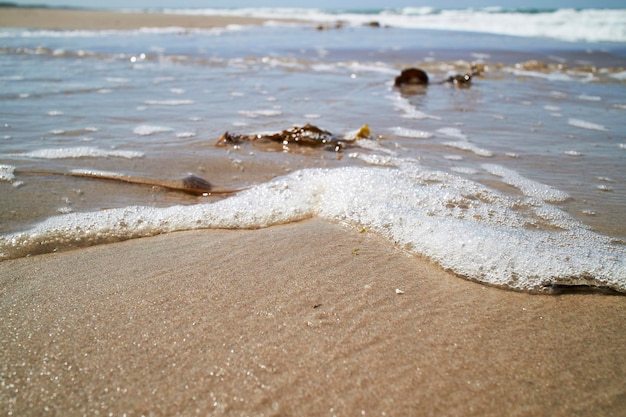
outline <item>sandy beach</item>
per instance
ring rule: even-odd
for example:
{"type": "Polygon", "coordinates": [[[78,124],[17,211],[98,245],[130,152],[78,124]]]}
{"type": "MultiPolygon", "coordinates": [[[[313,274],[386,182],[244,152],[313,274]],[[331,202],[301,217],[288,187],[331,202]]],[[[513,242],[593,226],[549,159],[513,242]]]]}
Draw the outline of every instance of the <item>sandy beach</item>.
{"type": "Polygon", "coordinates": [[[315,220],[253,231],[212,230],[177,233],[0,263],[2,328],[0,401],[4,415],[38,415],[47,410],[57,415],[179,415],[365,415],[500,416],[505,409],[508,416],[619,416],[625,408],[626,338],[624,297],[593,294],[538,296],[501,290],[466,281],[390,246],[378,236],[315,220]]]}
{"type": "MultiPolygon", "coordinates": [[[[0,262],[0,415],[117,416],[412,416],[623,416],[626,409],[626,297],[596,292],[538,295],[509,291],[465,280],[421,258],[401,250],[374,233],[315,219],[257,230],[200,230],[174,233],[0,262]]],[[[0,8],[0,26],[45,29],[125,29],[168,26],[206,28],[236,24],[259,24],[263,19],[41,9],[0,8]]]]}
{"type": "Polygon", "coordinates": [[[221,27],[228,25],[250,25],[261,24],[266,20],[257,18],[239,17],[201,16],[191,16],[155,13],[141,13],[82,10],[72,10],[25,8],[0,8],[0,27],[27,28],[31,29],[96,30],[122,30],[137,29],[143,27],[159,28],[168,27],[206,28],[221,27]]]}

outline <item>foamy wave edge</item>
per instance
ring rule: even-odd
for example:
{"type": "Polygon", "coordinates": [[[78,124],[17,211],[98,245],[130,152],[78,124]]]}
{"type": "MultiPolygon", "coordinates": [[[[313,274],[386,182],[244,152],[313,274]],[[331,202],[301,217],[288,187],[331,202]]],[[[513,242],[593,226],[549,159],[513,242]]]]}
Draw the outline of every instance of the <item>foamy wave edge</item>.
{"type": "Polygon", "coordinates": [[[523,10],[507,10],[499,8],[470,9],[444,9],[407,7],[398,9],[363,10],[359,11],[341,10],[327,10],[316,8],[273,8],[253,7],[246,8],[163,9],[163,13],[217,16],[242,16],[269,19],[297,20],[328,23],[340,21],[353,25],[362,25],[375,21],[385,26],[413,29],[425,29],[490,33],[502,35],[528,37],[551,38],[567,41],[606,42],[626,42],[626,9],[580,9],[567,8],[552,10],[537,10],[531,13],[523,10]]]}
{"type": "Polygon", "coordinates": [[[316,217],[377,233],[402,249],[427,258],[459,276],[490,285],[530,292],[550,292],[553,287],[581,285],[604,287],[626,293],[626,274],[624,247],[612,243],[608,237],[596,234],[554,206],[532,197],[525,197],[523,201],[534,213],[526,216],[512,208],[520,202],[481,185],[444,172],[428,171],[407,163],[399,168],[359,167],[303,170],[254,187],[233,197],[215,203],[159,208],[137,206],[86,213],[72,213],[51,218],[24,232],[0,236],[0,259],[10,259],[75,247],[81,247],[177,231],[207,228],[253,229],[294,222],[316,217]],[[528,227],[534,217],[543,218],[550,228],[528,227]]]}

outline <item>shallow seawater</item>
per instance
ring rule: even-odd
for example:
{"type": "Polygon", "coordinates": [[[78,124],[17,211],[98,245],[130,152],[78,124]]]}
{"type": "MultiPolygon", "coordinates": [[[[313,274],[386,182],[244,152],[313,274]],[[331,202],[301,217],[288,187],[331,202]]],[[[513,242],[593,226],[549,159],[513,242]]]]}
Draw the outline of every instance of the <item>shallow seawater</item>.
{"type": "Polygon", "coordinates": [[[0,252],[6,258],[196,227],[260,227],[318,216],[378,232],[408,250],[427,257],[468,278],[512,288],[535,289],[564,283],[605,286],[624,291],[626,228],[626,132],[623,122],[626,111],[626,49],[620,44],[582,44],[500,36],[436,31],[356,27],[320,32],[307,25],[234,28],[213,31],[45,32],[4,31],[0,51],[0,231],[3,235],[0,252]],[[364,123],[372,130],[369,139],[350,142],[342,151],[255,142],[219,147],[215,144],[224,132],[251,134],[277,132],[307,122],[350,140],[364,123]],[[190,172],[211,182],[217,190],[247,190],[228,199],[221,195],[198,197],[154,187],[63,175],[76,169],[108,172],[154,179],[181,179],[190,172]],[[426,69],[433,83],[426,88],[403,92],[392,86],[401,69],[412,66],[426,69]],[[441,82],[451,74],[470,72],[472,63],[481,70],[468,88],[441,82]],[[459,257],[445,246],[450,235],[459,234],[459,257]],[[547,252],[545,262],[530,266],[530,259],[547,252]]]}

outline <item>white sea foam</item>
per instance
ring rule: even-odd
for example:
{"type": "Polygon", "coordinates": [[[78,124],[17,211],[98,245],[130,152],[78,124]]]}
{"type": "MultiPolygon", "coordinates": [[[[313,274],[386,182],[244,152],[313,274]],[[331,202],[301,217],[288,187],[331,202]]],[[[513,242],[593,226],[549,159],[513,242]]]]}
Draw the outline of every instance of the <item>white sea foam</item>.
{"type": "Polygon", "coordinates": [[[453,167],[452,166],[451,171],[456,172],[461,174],[474,175],[478,173],[478,170],[468,167],[453,167]]]}
{"type": "Polygon", "coordinates": [[[601,101],[602,99],[601,97],[597,96],[592,96],[583,94],[578,97],[580,100],[591,101],[601,101]]]}
{"type": "Polygon", "coordinates": [[[611,243],[609,238],[593,233],[559,209],[535,199],[527,201],[509,197],[479,184],[451,174],[425,170],[407,161],[398,168],[358,167],[301,170],[254,187],[237,195],[219,202],[166,208],[130,207],[86,213],[73,213],[51,218],[24,232],[0,236],[0,258],[4,259],[51,251],[68,246],[102,243],[181,230],[204,228],[258,228],[317,217],[373,231],[406,250],[423,256],[462,276],[494,285],[523,290],[542,291],[556,285],[589,285],[606,286],[626,293],[625,248],[611,243]]]}
{"type": "Polygon", "coordinates": [[[481,167],[491,174],[502,178],[502,181],[509,185],[514,186],[524,193],[524,195],[531,197],[539,198],[547,202],[561,202],[569,198],[569,194],[541,183],[526,178],[515,171],[496,164],[482,164],[481,167]]]}
{"type": "Polygon", "coordinates": [[[118,84],[129,83],[131,80],[129,78],[117,77],[106,77],[105,80],[112,83],[120,83],[118,84]]]}
{"type": "Polygon", "coordinates": [[[193,104],[196,103],[192,100],[188,100],[184,99],[178,100],[171,99],[169,100],[146,100],[144,103],[148,105],[156,105],[173,106],[177,106],[193,104]]]}
{"type": "MultiPolygon", "coordinates": [[[[174,26],[170,27],[152,28],[147,27],[130,30],[34,30],[12,29],[4,29],[0,30],[0,38],[26,38],[30,39],[47,38],[90,38],[111,37],[115,36],[122,37],[145,35],[158,35],[162,34],[167,35],[173,35],[195,33],[206,34],[218,36],[230,32],[240,31],[244,28],[239,25],[227,25],[226,27],[207,28],[207,29],[179,27],[174,26]]],[[[57,54],[62,54],[64,50],[58,50],[57,54]]]]}
{"type": "Polygon", "coordinates": [[[408,28],[446,30],[473,32],[483,32],[515,36],[555,38],[570,41],[582,40],[592,42],[602,41],[617,42],[626,42],[626,9],[588,9],[584,10],[566,9],[530,13],[523,10],[507,10],[499,8],[439,9],[428,7],[406,7],[398,9],[386,9],[377,11],[350,12],[336,13],[313,8],[248,8],[226,9],[217,8],[197,9],[167,9],[166,13],[213,15],[248,16],[272,19],[299,19],[324,23],[340,21],[359,26],[375,20],[385,26],[408,28]]]}
{"type": "Polygon", "coordinates": [[[426,139],[430,138],[433,136],[431,133],[419,130],[410,129],[401,127],[395,127],[390,130],[397,136],[400,136],[409,138],[426,139]]]}
{"type": "Polygon", "coordinates": [[[440,120],[441,118],[437,116],[433,116],[416,109],[414,105],[411,104],[409,100],[403,97],[400,94],[388,95],[387,98],[393,101],[395,108],[400,111],[404,113],[403,117],[413,119],[427,119],[440,120]]]}
{"type": "MultiPolygon", "coordinates": [[[[626,9],[586,9],[582,10],[566,9],[527,12],[523,10],[507,10],[495,8],[444,9],[407,7],[398,9],[370,10],[340,13],[313,8],[295,8],[217,8],[195,9],[164,9],[165,13],[180,14],[234,16],[247,16],[268,19],[283,19],[325,23],[341,21],[349,25],[360,26],[374,20],[385,26],[405,28],[491,33],[511,36],[553,38],[568,41],[609,42],[626,42],[626,9]]],[[[242,25],[230,25],[224,28],[194,29],[177,27],[159,28],[143,28],[131,31],[125,30],[36,30],[6,29],[0,30],[0,38],[87,38],[109,36],[127,36],[131,33],[137,35],[202,33],[217,36],[227,33],[245,30],[242,25]]]]}
{"type": "Polygon", "coordinates": [[[11,182],[15,180],[15,167],[13,166],[0,164],[0,181],[6,181],[11,182]]]}
{"type": "Polygon", "coordinates": [[[558,72],[544,72],[524,70],[513,68],[504,68],[504,71],[509,72],[517,76],[522,77],[543,78],[552,81],[572,81],[573,79],[572,77],[566,74],[558,72]]]}
{"type": "Polygon", "coordinates": [[[446,136],[456,138],[456,139],[467,140],[467,137],[460,129],[451,127],[446,127],[438,129],[437,128],[437,132],[446,136]]]}
{"type": "Polygon", "coordinates": [[[611,77],[621,81],[626,80],[626,71],[621,71],[623,72],[615,73],[610,75],[611,77]]]}
{"type": "Polygon", "coordinates": [[[598,124],[586,121],[579,119],[570,118],[567,123],[572,126],[585,129],[602,131],[606,131],[608,130],[605,126],[598,124]]]}
{"type": "Polygon", "coordinates": [[[94,147],[70,147],[66,148],[59,148],[41,149],[29,152],[17,154],[13,154],[13,156],[25,157],[29,158],[48,159],[83,158],[96,158],[117,157],[131,159],[144,157],[144,153],[136,151],[112,150],[107,150],[94,147]]]}
{"type": "Polygon", "coordinates": [[[73,169],[69,172],[76,175],[82,175],[95,177],[114,178],[122,179],[128,176],[127,175],[115,172],[109,171],[98,170],[86,169],[73,169]]]}
{"type": "Polygon", "coordinates": [[[267,117],[272,117],[279,116],[283,113],[279,110],[275,109],[267,109],[263,110],[255,110],[251,111],[249,110],[245,110],[239,111],[239,114],[250,118],[267,117]]]}
{"type": "Polygon", "coordinates": [[[133,129],[133,133],[139,136],[147,136],[159,133],[171,132],[174,129],[167,127],[162,126],[144,125],[140,125],[133,129]]]}
{"type": "Polygon", "coordinates": [[[350,62],[346,63],[339,63],[338,66],[340,67],[344,67],[352,71],[359,72],[373,72],[391,75],[397,75],[397,69],[385,63],[379,62],[371,64],[365,64],[358,62],[350,62]]]}
{"type": "Polygon", "coordinates": [[[198,135],[194,132],[180,132],[176,134],[176,137],[179,138],[183,139],[186,138],[191,138],[196,136],[198,135]]]}
{"type": "Polygon", "coordinates": [[[462,141],[457,141],[451,142],[453,141],[444,142],[443,145],[454,148],[462,150],[471,152],[479,156],[486,157],[491,157],[494,155],[493,152],[483,148],[481,148],[469,142],[470,141],[460,140],[462,141]]]}

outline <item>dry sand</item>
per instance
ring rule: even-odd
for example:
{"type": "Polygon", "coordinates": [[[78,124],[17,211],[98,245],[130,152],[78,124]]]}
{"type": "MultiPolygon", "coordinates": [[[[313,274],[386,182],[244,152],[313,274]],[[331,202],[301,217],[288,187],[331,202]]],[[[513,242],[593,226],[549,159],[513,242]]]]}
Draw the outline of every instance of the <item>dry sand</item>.
{"type": "Polygon", "coordinates": [[[209,230],[177,233],[0,263],[0,414],[5,415],[112,415],[116,416],[265,415],[288,416],[322,415],[355,416],[623,416],[626,409],[626,297],[595,294],[543,296],[511,292],[466,281],[393,247],[375,235],[316,220],[253,231],[209,230]]]}
{"type": "Polygon", "coordinates": [[[154,13],[130,13],[102,11],[23,8],[0,8],[0,27],[27,28],[31,29],[104,30],[116,30],[137,29],[143,27],[172,27],[205,28],[221,27],[231,24],[248,25],[261,24],[266,20],[257,18],[241,17],[203,16],[190,16],[154,13]]]}

